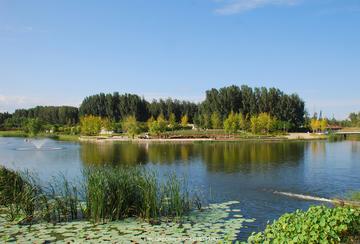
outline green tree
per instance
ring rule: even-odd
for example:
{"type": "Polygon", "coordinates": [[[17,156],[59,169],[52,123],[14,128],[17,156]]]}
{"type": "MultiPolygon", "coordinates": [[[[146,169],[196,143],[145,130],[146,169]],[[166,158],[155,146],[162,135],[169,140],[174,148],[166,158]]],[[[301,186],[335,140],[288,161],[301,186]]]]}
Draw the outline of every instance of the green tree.
{"type": "Polygon", "coordinates": [[[249,124],[247,116],[245,117],[243,114],[239,113],[238,115],[239,129],[244,131],[248,131],[249,129],[249,124]]]}
{"type": "Polygon", "coordinates": [[[326,119],[322,119],[320,122],[320,129],[323,133],[325,131],[328,126],[328,123],[326,119]]]}
{"type": "Polygon", "coordinates": [[[41,130],[43,126],[43,123],[39,120],[41,119],[35,118],[31,118],[33,119],[28,119],[25,123],[24,131],[28,133],[32,136],[36,136],[41,130]]]}
{"type": "Polygon", "coordinates": [[[169,127],[173,130],[177,127],[176,118],[174,113],[170,113],[169,118],[169,127]]]}
{"type": "Polygon", "coordinates": [[[236,133],[238,131],[239,127],[238,116],[233,112],[231,112],[225,120],[224,122],[224,126],[225,132],[230,133],[236,133]]]}
{"type": "Polygon", "coordinates": [[[108,131],[113,131],[115,128],[115,123],[111,120],[108,118],[103,118],[102,121],[102,128],[106,129],[108,131]]]}
{"type": "Polygon", "coordinates": [[[103,121],[102,121],[101,117],[97,116],[89,115],[80,118],[81,134],[90,136],[94,136],[99,134],[101,130],[103,121]]]}
{"type": "Polygon", "coordinates": [[[160,114],[157,119],[158,120],[154,120],[153,118],[148,121],[149,132],[152,134],[154,134],[158,135],[166,131],[167,125],[167,123],[163,115],[161,114],[160,114]]]}
{"type": "Polygon", "coordinates": [[[122,125],[124,130],[130,137],[134,139],[135,135],[139,134],[140,132],[140,128],[135,116],[133,115],[129,115],[123,120],[122,125]]]}
{"type": "Polygon", "coordinates": [[[163,114],[160,114],[157,119],[158,127],[159,127],[159,131],[162,133],[166,131],[167,125],[168,124],[163,114]]]}
{"type": "Polygon", "coordinates": [[[256,115],[252,115],[250,120],[251,130],[252,133],[255,134],[259,133],[260,130],[258,118],[256,115]]]}
{"type": "Polygon", "coordinates": [[[266,134],[270,132],[272,128],[274,123],[272,118],[271,117],[268,113],[260,113],[257,117],[257,121],[258,131],[260,131],[262,133],[266,133],[266,134]]]}
{"type": "Polygon", "coordinates": [[[213,129],[218,129],[222,128],[222,123],[221,118],[218,112],[213,112],[211,116],[211,125],[213,129]]]}
{"type": "Polygon", "coordinates": [[[187,127],[188,123],[188,117],[186,114],[182,116],[181,121],[181,126],[183,127],[187,127]]]}
{"type": "Polygon", "coordinates": [[[320,121],[318,119],[314,118],[312,119],[311,120],[310,125],[311,129],[313,132],[314,133],[319,131],[320,127],[320,121]]]}

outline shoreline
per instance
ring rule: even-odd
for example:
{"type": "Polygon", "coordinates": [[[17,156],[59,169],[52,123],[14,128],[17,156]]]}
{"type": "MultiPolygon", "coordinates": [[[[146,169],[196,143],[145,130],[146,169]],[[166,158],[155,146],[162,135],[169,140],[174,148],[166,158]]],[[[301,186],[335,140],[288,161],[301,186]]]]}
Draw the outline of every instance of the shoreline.
{"type": "Polygon", "coordinates": [[[167,143],[171,142],[180,143],[206,142],[230,142],[253,141],[264,141],[268,142],[275,141],[302,141],[307,140],[305,141],[316,140],[323,140],[327,139],[327,136],[321,135],[316,135],[305,133],[291,133],[288,135],[284,136],[264,137],[260,136],[256,137],[257,136],[246,138],[247,137],[239,138],[214,137],[202,138],[151,138],[153,139],[137,138],[133,139],[125,136],[115,136],[111,137],[99,136],[79,136],[79,142],[93,142],[97,143],[114,142],[124,142],[147,143],[167,143]]]}

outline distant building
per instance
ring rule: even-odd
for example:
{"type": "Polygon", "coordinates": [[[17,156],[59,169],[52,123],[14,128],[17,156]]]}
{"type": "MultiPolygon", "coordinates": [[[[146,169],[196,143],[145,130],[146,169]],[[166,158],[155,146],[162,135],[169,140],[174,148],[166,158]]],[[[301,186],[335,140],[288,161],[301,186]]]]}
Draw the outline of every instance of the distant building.
{"type": "Polygon", "coordinates": [[[328,125],[326,128],[327,131],[338,131],[344,128],[338,125],[328,125]]]}
{"type": "Polygon", "coordinates": [[[103,135],[113,135],[114,131],[109,131],[104,128],[102,128],[100,134],[103,135]]]}

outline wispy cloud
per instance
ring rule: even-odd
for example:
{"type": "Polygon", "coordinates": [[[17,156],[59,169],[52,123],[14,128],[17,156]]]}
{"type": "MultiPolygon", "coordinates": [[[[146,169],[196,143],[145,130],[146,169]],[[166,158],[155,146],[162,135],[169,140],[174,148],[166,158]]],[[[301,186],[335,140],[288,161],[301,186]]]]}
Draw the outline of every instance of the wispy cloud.
{"type": "Polygon", "coordinates": [[[18,96],[11,96],[1,95],[0,93],[0,112],[11,111],[19,107],[21,107],[27,104],[28,103],[28,99],[26,97],[18,96]]]}
{"type": "Polygon", "coordinates": [[[18,96],[12,96],[4,95],[0,94],[0,112],[12,112],[16,110],[17,109],[24,108],[28,108],[40,105],[45,106],[51,105],[52,106],[59,106],[64,105],[75,106],[79,106],[80,102],[77,99],[73,100],[69,98],[64,101],[63,96],[62,98],[54,97],[51,98],[47,97],[38,98],[40,97],[18,96]]]}
{"type": "Polygon", "coordinates": [[[283,6],[283,5],[287,6],[291,6],[296,4],[299,3],[299,0],[216,0],[217,2],[225,4],[223,6],[215,10],[215,13],[222,15],[230,15],[240,13],[262,7],[273,5],[283,6]]]}
{"type": "Polygon", "coordinates": [[[33,32],[33,27],[29,26],[24,26],[18,27],[6,25],[4,26],[0,26],[0,30],[1,32],[14,33],[26,33],[33,32]]]}

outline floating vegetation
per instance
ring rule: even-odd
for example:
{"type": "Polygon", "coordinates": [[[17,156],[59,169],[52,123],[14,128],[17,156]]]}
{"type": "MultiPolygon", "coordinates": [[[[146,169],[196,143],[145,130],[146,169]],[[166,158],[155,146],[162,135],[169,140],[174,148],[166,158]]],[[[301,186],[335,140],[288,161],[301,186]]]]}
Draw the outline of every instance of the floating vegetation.
{"type": "Polygon", "coordinates": [[[224,240],[235,240],[239,236],[240,230],[243,226],[245,222],[252,222],[252,219],[246,219],[241,216],[239,210],[231,208],[235,204],[239,203],[235,201],[218,204],[211,204],[201,210],[193,210],[190,215],[185,216],[178,222],[164,220],[156,224],[152,224],[144,221],[138,218],[127,218],[123,220],[111,222],[103,224],[95,224],[88,221],[78,221],[56,224],[40,223],[29,226],[9,223],[5,218],[4,214],[0,214],[0,240],[7,242],[27,243],[32,242],[43,243],[59,241],[69,243],[73,242],[80,243],[86,242],[99,243],[105,242],[126,243],[195,243],[215,243],[224,240]]]}

